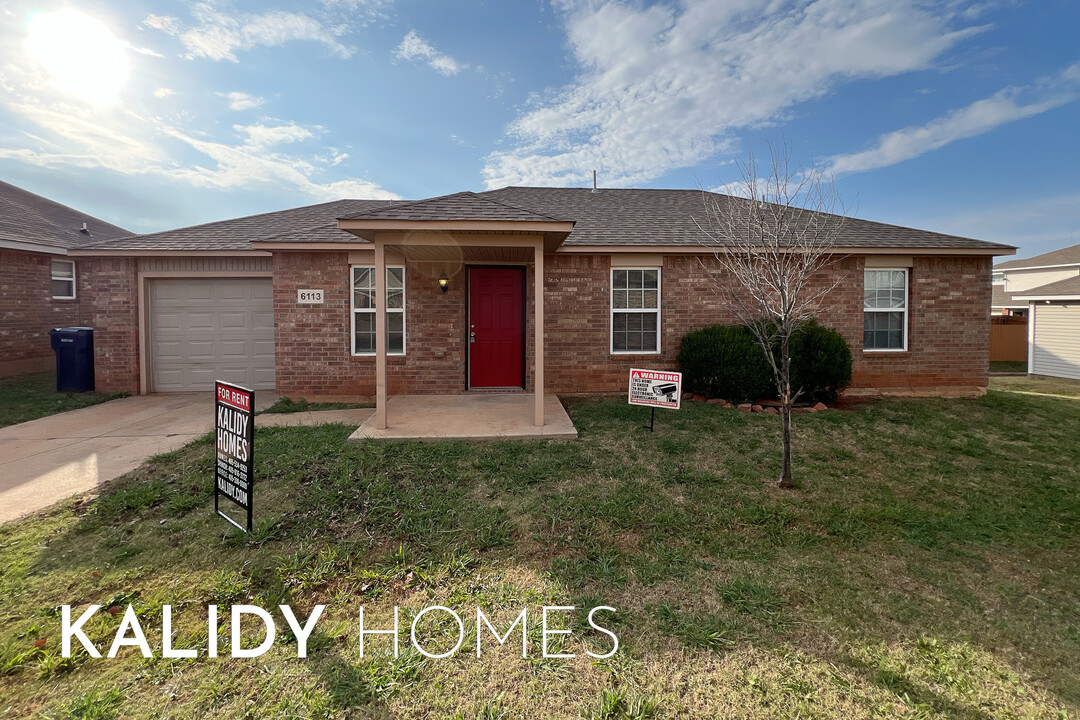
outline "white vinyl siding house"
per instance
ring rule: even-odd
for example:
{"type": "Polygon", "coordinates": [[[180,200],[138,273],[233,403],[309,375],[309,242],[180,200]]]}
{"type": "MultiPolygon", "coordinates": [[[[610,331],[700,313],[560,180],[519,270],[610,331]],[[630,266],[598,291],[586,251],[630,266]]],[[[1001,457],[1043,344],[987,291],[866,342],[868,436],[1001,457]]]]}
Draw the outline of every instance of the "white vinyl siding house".
{"type": "Polygon", "coordinates": [[[1042,375],[1080,380],[1080,301],[1069,303],[1032,303],[1029,324],[1029,374],[1042,375]]]}

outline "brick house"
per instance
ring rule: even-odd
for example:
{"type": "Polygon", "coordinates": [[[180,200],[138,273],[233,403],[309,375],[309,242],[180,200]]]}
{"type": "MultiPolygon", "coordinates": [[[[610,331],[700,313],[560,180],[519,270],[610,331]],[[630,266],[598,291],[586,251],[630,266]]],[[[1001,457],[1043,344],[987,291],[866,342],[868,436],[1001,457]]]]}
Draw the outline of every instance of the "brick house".
{"type": "Polygon", "coordinates": [[[132,235],[129,231],[4,182],[0,181],[0,377],[51,369],[55,362],[48,331],[55,327],[93,325],[108,333],[105,309],[90,299],[100,295],[108,280],[107,263],[102,264],[97,258],[76,259],[70,256],[71,251],[87,244],[132,235]]]}
{"type": "MultiPolygon", "coordinates": [[[[341,201],[83,246],[74,254],[117,262],[113,300],[131,334],[100,346],[97,352],[128,358],[125,366],[98,378],[99,387],[136,392],[206,389],[215,377],[297,398],[376,396],[378,421],[384,423],[387,394],[451,394],[490,389],[535,393],[535,422],[543,424],[542,393],[624,392],[629,367],[675,368],[680,338],[689,330],[734,319],[722,307],[710,271],[716,264],[712,249],[703,245],[704,199],[701,191],[511,187],[482,193],[467,192],[412,202],[341,201]]],[[[819,319],[845,336],[854,354],[852,392],[958,395],[981,394],[987,382],[992,257],[1014,252],[1009,246],[850,218],[846,221],[832,262],[820,281],[842,280],[819,319]]],[[[745,201],[714,194],[707,199],[724,203],[745,201]]]]}

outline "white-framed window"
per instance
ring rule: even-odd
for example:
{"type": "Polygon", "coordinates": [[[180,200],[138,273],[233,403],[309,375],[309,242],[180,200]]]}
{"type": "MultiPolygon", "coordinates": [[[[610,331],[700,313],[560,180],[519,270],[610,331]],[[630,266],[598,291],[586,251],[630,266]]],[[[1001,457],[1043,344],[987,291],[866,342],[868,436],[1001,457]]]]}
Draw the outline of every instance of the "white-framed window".
{"type": "Polygon", "coordinates": [[[865,269],[864,284],[864,350],[875,351],[905,351],[907,347],[908,323],[908,272],[907,268],[891,269],[875,269],[865,269]]]}
{"type": "MultiPolygon", "coordinates": [[[[353,355],[374,355],[376,351],[374,266],[351,266],[352,303],[351,344],[353,355]]],[[[401,266],[387,266],[385,287],[386,307],[387,355],[405,355],[405,268],[401,266]]]]}
{"type": "Polygon", "coordinates": [[[75,261],[53,259],[51,263],[51,294],[54,299],[74,299],[76,296],[75,261]]]}
{"type": "Polygon", "coordinates": [[[611,354],[656,354],[660,352],[660,268],[611,268],[611,354]]]}

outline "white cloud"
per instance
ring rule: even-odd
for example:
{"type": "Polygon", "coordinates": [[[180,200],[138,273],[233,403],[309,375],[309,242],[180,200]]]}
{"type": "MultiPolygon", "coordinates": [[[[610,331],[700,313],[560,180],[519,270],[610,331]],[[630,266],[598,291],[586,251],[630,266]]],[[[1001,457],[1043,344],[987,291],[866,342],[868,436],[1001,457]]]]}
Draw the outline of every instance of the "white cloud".
{"type": "Polygon", "coordinates": [[[461,63],[450,56],[441,52],[419,35],[415,29],[411,29],[404,37],[393,53],[394,58],[410,61],[422,61],[437,72],[446,76],[452,76],[468,68],[467,64],[461,63]]]}
{"type": "Polygon", "coordinates": [[[245,144],[255,148],[262,148],[310,139],[315,136],[311,130],[295,124],[268,126],[259,124],[246,126],[234,124],[233,129],[239,133],[246,136],[245,144]]]}
{"type": "Polygon", "coordinates": [[[238,62],[237,51],[248,50],[261,46],[280,46],[290,41],[301,40],[320,42],[340,57],[349,58],[355,51],[338,40],[348,29],[345,24],[326,22],[306,14],[281,11],[271,11],[260,14],[225,12],[218,10],[212,3],[200,3],[195,5],[192,12],[196,25],[187,27],[175,17],[150,15],[143,21],[143,26],[163,31],[179,38],[186,51],[184,57],[238,62]]]}
{"type": "Polygon", "coordinates": [[[1001,125],[1039,114],[1073,101],[1080,96],[1077,86],[1080,82],[1080,62],[1068,68],[1056,77],[1031,86],[1006,88],[987,98],[981,99],[922,125],[905,128],[884,134],[878,138],[875,147],[864,151],[831,157],[827,162],[827,172],[838,175],[860,172],[884,167],[914,158],[958,140],[973,137],[989,131],[1001,125]]]}
{"type": "Polygon", "coordinates": [[[733,130],[758,127],[783,120],[800,103],[825,94],[841,83],[860,78],[880,78],[927,68],[942,54],[982,27],[955,28],[955,12],[915,0],[802,0],[764,4],[755,0],[696,0],[640,7],[609,0],[594,2],[560,1],[571,50],[581,71],[570,86],[532,99],[529,109],[507,129],[514,147],[488,155],[482,172],[488,188],[512,184],[576,184],[588,181],[592,169],[599,169],[610,186],[642,183],[679,167],[690,167],[729,148],[733,130]]]}
{"type": "Polygon", "coordinates": [[[169,97],[173,96],[177,93],[173,89],[169,88],[162,87],[157,89],[153,92],[154,96],[160,99],[165,99],[169,97]]]}
{"type": "Polygon", "coordinates": [[[228,98],[230,110],[241,111],[255,108],[265,104],[265,98],[254,96],[247,93],[236,91],[227,93],[219,93],[217,95],[228,98]]]}

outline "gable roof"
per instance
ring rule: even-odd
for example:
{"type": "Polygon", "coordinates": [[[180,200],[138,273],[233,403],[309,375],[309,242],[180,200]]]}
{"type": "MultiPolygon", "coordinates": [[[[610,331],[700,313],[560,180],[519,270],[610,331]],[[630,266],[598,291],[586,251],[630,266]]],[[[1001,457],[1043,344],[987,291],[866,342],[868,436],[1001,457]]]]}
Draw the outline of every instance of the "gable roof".
{"type": "Polygon", "coordinates": [[[994,270],[1005,269],[1016,269],[1075,264],[1080,266],[1080,244],[1041,254],[1030,258],[1013,260],[994,265],[994,270]]]}
{"type": "Polygon", "coordinates": [[[133,235],[109,242],[89,243],[82,248],[88,250],[234,251],[250,251],[252,241],[272,239],[279,242],[332,242],[351,238],[337,228],[336,218],[344,214],[357,213],[388,205],[392,201],[374,200],[339,200],[317,204],[212,222],[149,234],[133,235]]]}
{"type": "Polygon", "coordinates": [[[1014,293],[1014,297],[1029,298],[1080,297],[1080,275],[1078,275],[1024,291],[1014,293]]]}
{"type": "Polygon", "coordinates": [[[130,231],[0,180],[0,241],[27,243],[54,248],[71,249],[81,247],[91,242],[106,241],[129,235],[130,231]],[[88,233],[81,232],[85,222],[88,233]]]}

